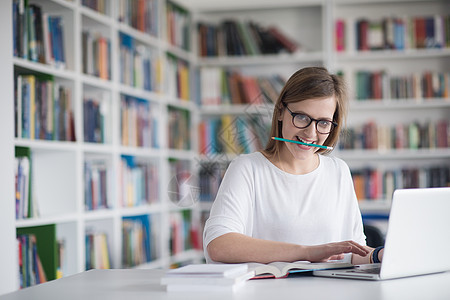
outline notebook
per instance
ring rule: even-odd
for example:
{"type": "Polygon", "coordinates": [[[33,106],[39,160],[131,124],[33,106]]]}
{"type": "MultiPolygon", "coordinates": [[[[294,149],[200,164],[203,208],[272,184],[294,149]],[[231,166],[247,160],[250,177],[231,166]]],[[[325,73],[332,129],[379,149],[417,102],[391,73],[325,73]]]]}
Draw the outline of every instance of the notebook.
{"type": "Polygon", "coordinates": [[[448,271],[450,271],[450,257],[449,253],[450,245],[450,188],[428,188],[424,189],[399,189],[394,191],[382,264],[359,265],[352,269],[336,270],[321,270],[312,272],[316,276],[357,279],[378,280],[390,279],[448,271]]]}

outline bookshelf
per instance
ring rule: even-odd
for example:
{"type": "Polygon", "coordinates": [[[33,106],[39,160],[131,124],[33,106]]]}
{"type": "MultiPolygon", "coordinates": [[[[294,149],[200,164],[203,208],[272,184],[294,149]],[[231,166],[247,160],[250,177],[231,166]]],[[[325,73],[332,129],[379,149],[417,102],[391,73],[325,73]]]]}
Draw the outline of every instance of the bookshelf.
{"type": "MultiPolygon", "coordinates": [[[[203,256],[198,241],[191,242],[191,236],[198,239],[191,208],[182,208],[172,203],[168,191],[168,185],[177,174],[172,174],[170,165],[173,160],[186,161],[187,171],[191,173],[196,145],[194,127],[197,118],[192,83],[194,57],[190,49],[190,13],[179,4],[163,0],[139,1],[120,0],[114,1],[91,1],[40,0],[20,1],[13,0],[2,3],[2,8],[9,13],[6,19],[20,38],[5,37],[14,47],[14,54],[4,54],[14,71],[11,99],[21,99],[14,104],[13,100],[5,108],[16,110],[14,120],[3,118],[5,125],[15,136],[11,149],[25,149],[31,166],[28,173],[32,183],[29,187],[30,203],[23,209],[33,213],[24,215],[11,222],[14,229],[5,233],[26,233],[51,227],[47,234],[36,236],[38,250],[43,238],[49,235],[59,245],[48,259],[55,262],[61,257],[63,277],[92,268],[166,268],[172,265],[201,260],[203,256]],[[21,27],[21,22],[12,22],[11,15],[23,21],[29,16],[29,25],[21,27]],[[44,34],[41,38],[36,19],[41,19],[44,34]],[[174,239],[185,245],[172,251],[174,239]],[[172,222],[174,216],[189,216],[176,223],[172,222]],[[183,228],[190,228],[190,234],[183,235],[183,228]],[[23,32],[27,32],[27,39],[24,43],[23,32]]],[[[14,258],[14,267],[7,270],[16,272],[17,257],[16,242],[11,240],[8,250],[14,258]]],[[[19,287],[18,276],[14,276],[14,281],[8,284],[13,290],[19,287]]],[[[54,266],[49,279],[55,279],[54,266]]],[[[42,259],[45,270],[48,264],[42,259]]]]}
{"type": "MultiPolygon", "coordinates": [[[[380,191],[373,196],[363,195],[363,206],[369,212],[385,207],[383,211],[388,212],[393,187],[424,187],[448,185],[449,160],[448,129],[439,135],[438,123],[443,122],[448,127],[450,108],[448,92],[442,94],[438,78],[448,76],[448,68],[450,60],[448,39],[442,36],[429,38],[428,46],[424,41],[424,36],[431,36],[431,32],[425,33],[420,23],[425,19],[431,20],[437,33],[438,22],[447,22],[443,16],[448,16],[449,8],[444,1],[394,1],[381,5],[375,2],[367,1],[357,6],[355,1],[337,1],[334,9],[335,31],[340,26],[336,24],[343,19],[345,30],[345,44],[339,48],[335,48],[333,68],[342,71],[350,84],[352,98],[348,127],[358,131],[370,122],[375,131],[376,144],[368,147],[353,146],[339,151],[339,155],[346,160],[356,173],[370,168],[380,191]],[[368,83],[376,86],[376,76],[385,82],[378,87],[374,87],[372,95],[362,95],[358,88],[364,87],[363,78],[364,74],[371,74],[373,80],[368,83]],[[368,33],[357,29],[360,23],[368,22],[368,33]],[[431,82],[427,77],[437,80],[433,88],[427,88],[427,82],[431,82]],[[439,175],[433,175],[433,169],[442,170],[439,175]],[[387,29],[387,35],[382,29],[384,25],[387,29]],[[396,180],[395,184],[385,182],[396,180]],[[412,89],[413,84],[417,90],[412,89]]],[[[337,43],[341,34],[335,33],[337,43]]],[[[447,80],[446,86],[442,91],[449,88],[447,80]]],[[[367,178],[362,180],[367,183],[367,178]]]]}
{"type": "MultiPolygon", "coordinates": [[[[245,76],[256,76],[271,74],[279,74],[287,78],[294,70],[306,65],[322,65],[334,72],[341,72],[349,84],[351,101],[347,127],[354,132],[353,139],[359,138],[370,127],[377,144],[369,146],[343,146],[333,154],[344,159],[355,173],[375,173],[378,192],[371,195],[359,194],[361,210],[367,215],[380,214],[385,216],[389,213],[392,187],[424,187],[448,185],[450,149],[448,143],[448,128],[450,109],[450,101],[448,97],[448,69],[450,60],[448,38],[431,39],[419,45],[417,35],[408,25],[415,24],[416,19],[432,19],[435,24],[447,24],[449,9],[445,1],[380,1],[337,0],[333,1],[300,1],[296,3],[288,1],[274,5],[263,1],[255,5],[247,2],[216,4],[195,1],[195,20],[201,25],[197,37],[197,52],[200,56],[198,66],[200,74],[206,70],[207,78],[216,76],[214,72],[239,72],[245,76]],[[206,54],[201,38],[204,24],[208,24],[217,29],[222,22],[231,20],[242,24],[251,21],[267,27],[276,23],[277,28],[300,46],[300,50],[292,53],[261,55],[257,54],[231,55],[224,50],[206,54]],[[403,42],[388,49],[377,44],[393,40],[393,33],[383,36],[383,19],[389,19],[388,26],[403,24],[403,42]],[[361,20],[368,21],[369,30],[364,38],[369,47],[359,51],[356,45],[360,44],[355,24],[361,20]],[[361,91],[373,90],[376,84],[383,89],[376,94],[362,95],[361,91]],[[448,127],[439,138],[435,138],[439,127],[448,127]],[[303,21],[308,23],[308,34],[301,30],[303,21]],[[427,88],[425,83],[434,81],[434,88],[427,88]],[[376,78],[371,82],[364,81],[367,77],[376,78]],[[394,136],[403,141],[389,141],[394,136]],[[441,92],[446,86],[446,94],[441,92]],[[414,84],[416,91],[410,88],[414,84]],[[390,180],[388,184],[382,181],[390,180]]],[[[253,103],[237,104],[224,101],[225,95],[220,96],[208,87],[215,85],[206,79],[200,79],[200,100],[203,119],[231,114],[238,118],[247,117],[251,111],[264,115],[271,115],[270,103],[259,107],[253,103]]],[[[207,198],[213,199],[220,175],[216,181],[204,183],[207,194],[202,196],[205,215],[211,206],[207,198]]],[[[207,156],[202,158],[206,163],[216,160],[226,166],[226,162],[234,158],[237,153],[218,153],[215,157],[207,156]]],[[[367,174],[363,184],[363,189],[371,177],[367,174]]],[[[213,174],[222,173],[213,167],[213,174]]],[[[222,88],[220,78],[215,84],[222,88]]],[[[433,25],[442,29],[446,25],[433,25]]]]}

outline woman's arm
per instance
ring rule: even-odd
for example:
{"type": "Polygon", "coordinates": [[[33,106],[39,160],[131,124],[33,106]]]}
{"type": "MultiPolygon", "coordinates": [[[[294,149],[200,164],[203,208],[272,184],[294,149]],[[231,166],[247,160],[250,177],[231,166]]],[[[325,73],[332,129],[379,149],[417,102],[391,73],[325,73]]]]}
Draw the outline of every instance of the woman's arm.
{"type": "Polygon", "coordinates": [[[312,246],[306,246],[280,242],[258,239],[237,233],[227,233],[215,239],[208,244],[207,249],[209,256],[213,261],[227,263],[236,263],[251,262],[268,263],[276,261],[292,261],[305,260],[313,262],[324,261],[331,259],[342,259],[343,253],[351,253],[362,256],[366,256],[369,252],[368,248],[351,241],[338,242],[312,246]]]}

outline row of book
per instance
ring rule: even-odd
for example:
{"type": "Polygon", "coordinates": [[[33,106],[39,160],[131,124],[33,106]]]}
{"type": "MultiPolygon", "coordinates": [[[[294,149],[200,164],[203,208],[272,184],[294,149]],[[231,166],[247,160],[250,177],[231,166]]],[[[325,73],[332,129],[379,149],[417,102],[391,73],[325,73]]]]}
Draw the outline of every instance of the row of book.
{"type": "Polygon", "coordinates": [[[84,167],[85,177],[84,175],[85,210],[92,210],[105,209],[109,207],[108,200],[108,177],[109,179],[107,164],[103,161],[92,160],[90,161],[85,161],[84,167]]]}
{"type": "Polygon", "coordinates": [[[31,234],[25,234],[17,236],[19,256],[19,264],[20,284],[20,288],[23,288],[46,282],[47,282],[46,275],[39,256],[37,250],[36,236],[31,234]]]}
{"type": "MultiPolygon", "coordinates": [[[[379,20],[364,18],[356,20],[354,25],[356,44],[350,46],[359,51],[369,51],[387,49],[401,50],[410,49],[439,48],[446,48],[450,47],[450,15],[436,15],[432,16],[396,17],[386,17],[379,20]]],[[[338,19],[335,23],[335,30],[336,50],[339,51],[351,50],[346,48],[347,33],[346,26],[353,26],[348,24],[346,20],[338,19]]]]}
{"type": "Polygon", "coordinates": [[[269,130],[268,125],[261,119],[257,117],[234,117],[230,115],[224,115],[219,118],[212,118],[202,121],[199,125],[199,145],[200,153],[206,155],[214,155],[222,153],[232,154],[251,153],[260,150],[265,146],[269,138],[268,134],[269,130]]]}
{"type": "Polygon", "coordinates": [[[355,75],[356,91],[356,100],[362,100],[385,99],[415,99],[419,100],[425,98],[448,98],[450,95],[450,72],[433,72],[429,71],[421,73],[415,73],[404,75],[393,75],[383,70],[378,71],[357,71],[355,75]]]}
{"type": "Polygon", "coordinates": [[[169,217],[170,227],[170,235],[169,246],[170,254],[173,255],[178,254],[190,249],[201,249],[202,245],[200,238],[200,234],[196,225],[192,221],[191,210],[184,210],[180,212],[175,212],[171,213],[169,217]]]}
{"type": "Polygon", "coordinates": [[[190,114],[188,110],[178,109],[173,107],[169,107],[168,114],[168,130],[167,134],[168,142],[168,146],[170,149],[183,150],[191,150],[191,119],[190,114]]]}
{"type": "Polygon", "coordinates": [[[167,53],[167,62],[166,75],[165,79],[167,91],[167,95],[176,98],[183,100],[189,101],[191,97],[190,84],[189,66],[187,62],[167,53]]]}
{"type": "Polygon", "coordinates": [[[368,122],[357,127],[349,128],[344,131],[340,140],[339,145],[339,149],[376,149],[380,150],[395,149],[421,149],[448,148],[450,145],[450,120],[446,119],[443,119],[421,124],[417,122],[406,124],[399,124],[391,126],[382,126],[373,121],[368,122]]]}
{"type": "Polygon", "coordinates": [[[49,64],[59,68],[64,68],[66,63],[66,56],[64,44],[64,33],[63,20],[62,16],[55,15],[51,15],[43,11],[42,6],[23,0],[13,0],[13,50],[14,56],[30,60],[30,61],[49,64]]]}
{"type": "Polygon", "coordinates": [[[84,142],[95,143],[105,143],[107,139],[106,134],[108,129],[106,124],[109,111],[108,107],[109,99],[108,93],[100,93],[102,94],[90,95],[85,95],[83,103],[83,120],[84,142]]]}
{"type": "Polygon", "coordinates": [[[123,207],[129,207],[138,206],[146,204],[157,203],[159,196],[159,188],[158,169],[156,164],[152,162],[143,162],[139,161],[133,156],[129,156],[121,155],[121,162],[119,171],[120,181],[120,205],[123,207]]]}
{"type": "Polygon", "coordinates": [[[158,24],[159,20],[159,0],[119,0],[118,13],[118,20],[123,23],[135,29],[153,36],[158,36],[159,26],[158,24]]]}
{"type": "Polygon", "coordinates": [[[276,54],[282,52],[287,52],[291,53],[296,51],[301,47],[294,40],[283,33],[277,27],[273,26],[265,27],[252,21],[241,22],[232,19],[223,21],[219,24],[208,24],[205,22],[199,22],[197,26],[199,39],[198,43],[199,55],[204,57],[225,56],[259,55],[270,54],[276,54]]]}
{"type": "Polygon", "coordinates": [[[93,10],[103,14],[106,14],[107,12],[106,7],[107,9],[106,2],[108,0],[82,0],[81,2],[83,6],[87,7],[93,10]]]}
{"type": "Polygon", "coordinates": [[[82,32],[82,67],[83,73],[90,75],[96,76],[102,79],[108,80],[111,79],[111,43],[109,39],[103,36],[99,33],[94,33],[90,31],[86,30],[82,32]]]}
{"type": "Polygon", "coordinates": [[[37,75],[33,75],[17,74],[15,78],[15,136],[20,138],[52,140],[75,141],[75,134],[72,97],[72,92],[70,88],[53,80],[52,76],[43,74],[37,75]]]}
{"type": "Polygon", "coordinates": [[[124,33],[119,33],[119,55],[121,71],[120,74],[120,82],[126,85],[149,91],[155,91],[157,88],[158,80],[157,76],[160,63],[155,50],[137,42],[134,38],[124,33]]]}
{"type": "Polygon", "coordinates": [[[88,232],[85,236],[85,250],[86,248],[85,257],[85,266],[86,270],[95,269],[111,269],[111,262],[107,237],[106,233],[92,232],[88,232]]]}
{"type": "Polygon", "coordinates": [[[54,224],[18,228],[16,236],[17,241],[18,265],[20,289],[62,277],[66,259],[64,255],[65,249],[65,242],[56,238],[56,224],[54,224]]]}
{"type": "Polygon", "coordinates": [[[120,113],[121,127],[121,144],[125,146],[151,148],[159,148],[158,139],[158,125],[157,108],[152,105],[149,101],[143,99],[121,94],[121,109],[120,113]]]}
{"type": "Polygon", "coordinates": [[[190,26],[191,20],[189,12],[180,6],[170,1],[167,1],[166,10],[167,36],[169,43],[173,45],[188,51],[190,50],[190,26]]]}
{"type": "Polygon", "coordinates": [[[125,268],[129,268],[147,263],[155,259],[158,255],[157,247],[155,242],[157,239],[156,235],[159,233],[159,228],[155,228],[155,223],[150,215],[142,215],[138,216],[124,217],[122,221],[122,266],[125,268]]]}
{"type": "Polygon", "coordinates": [[[379,199],[391,200],[394,189],[407,188],[420,188],[445,187],[450,186],[450,166],[442,166],[419,167],[411,168],[405,168],[390,170],[384,170],[372,168],[368,168],[352,170],[352,176],[357,197],[360,200],[381,200],[379,199]]]}
{"type": "Polygon", "coordinates": [[[277,74],[269,76],[246,76],[237,71],[216,67],[206,67],[200,69],[200,101],[201,105],[241,104],[254,104],[275,103],[285,83],[285,79],[281,76],[277,74]]]}

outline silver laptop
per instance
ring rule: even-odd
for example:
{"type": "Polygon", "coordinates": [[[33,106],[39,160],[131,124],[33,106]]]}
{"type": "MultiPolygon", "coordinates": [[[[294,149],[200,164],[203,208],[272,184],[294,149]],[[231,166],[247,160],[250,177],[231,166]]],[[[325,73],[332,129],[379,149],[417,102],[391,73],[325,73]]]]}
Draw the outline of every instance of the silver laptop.
{"type": "Polygon", "coordinates": [[[394,192],[382,264],[359,265],[352,269],[314,271],[314,275],[319,276],[358,279],[381,280],[442,272],[450,270],[450,257],[449,253],[450,245],[450,188],[429,188],[425,189],[399,189],[394,192]]]}

